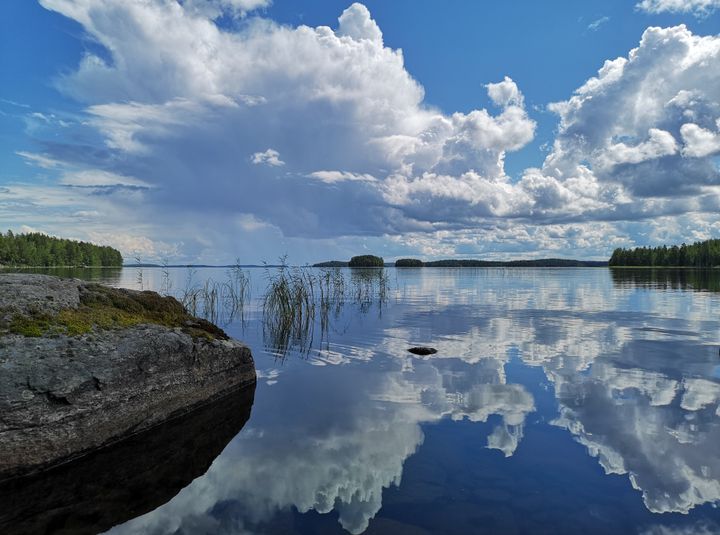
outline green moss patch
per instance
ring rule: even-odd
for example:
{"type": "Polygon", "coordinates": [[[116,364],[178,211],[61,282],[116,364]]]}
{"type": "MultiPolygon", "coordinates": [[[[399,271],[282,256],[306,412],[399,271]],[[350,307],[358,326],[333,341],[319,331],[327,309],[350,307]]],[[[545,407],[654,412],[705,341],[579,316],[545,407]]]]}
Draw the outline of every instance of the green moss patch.
{"type": "Polygon", "coordinates": [[[13,333],[29,337],[39,337],[41,336],[50,329],[52,323],[50,318],[46,316],[29,317],[20,315],[13,317],[9,326],[9,331],[13,333]]]}
{"type": "Polygon", "coordinates": [[[64,309],[54,316],[40,313],[27,316],[15,315],[10,322],[8,330],[13,333],[31,337],[63,334],[74,336],[86,334],[95,329],[105,330],[126,328],[141,324],[155,324],[173,328],[179,327],[195,338],[216,339],[228,339],[227,334],[221,329],[208,321],[190,316],[177,300],[171,297],[164,297],[154,292],[134,292],[97,285],[89,285],[81,288],[80,306],[76,309],[64,309]]]}

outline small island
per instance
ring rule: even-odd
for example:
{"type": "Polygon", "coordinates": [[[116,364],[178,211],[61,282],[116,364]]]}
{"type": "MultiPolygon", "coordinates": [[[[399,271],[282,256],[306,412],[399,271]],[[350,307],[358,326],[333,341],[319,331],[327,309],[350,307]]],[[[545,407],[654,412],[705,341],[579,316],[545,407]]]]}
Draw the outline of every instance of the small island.
{"type": "Polygon", "coordinates": [[[384,261],[382,257],[371,255],[363,255],[359,256],[355,256],[350,259],[348,266],[352,268],[371,268],[384,267],[384,261]]]}
{"type": "Polygon", "coordinates": [[[402,259],[398,259],[395,263],[395,267],[401,267],[414,268],[423,267],[423,263],[420,259],[404,258],[402,259]]]}

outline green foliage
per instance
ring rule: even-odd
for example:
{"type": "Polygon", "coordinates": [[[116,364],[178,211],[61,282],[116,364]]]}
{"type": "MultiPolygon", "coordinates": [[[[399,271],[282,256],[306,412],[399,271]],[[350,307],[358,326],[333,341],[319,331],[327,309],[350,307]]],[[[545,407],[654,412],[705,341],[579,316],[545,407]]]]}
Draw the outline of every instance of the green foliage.
{"type": "Polygon", "coordinates": [[[119,251],[109,246],[99,246],[89,243],[52,237],[41,233],[15,234],[9,231],[5,234],[0,233],[0,265],[49,267],[58,266],[88,266],[92,267],[109,266],[121,266],[124,261],[119,251]]]}
{"type": "Polygon", "coordinates": [[[619,248],[614,251],[609,262],[609,266],[657,266],[680,267],[694,267],[703,268],[720,266],[720,239],[713,239],[687,245],[684,243],[679,246],[675,245],[669,247],[665,245],[653,248],[645,247],[630,249],[619,248]]]}
{"type": "Polygon", "coordinates": [[[395,263],[395,267],[412,267],[414,268],[423,266],[423,262],[418,259],[414,259],[407,258],[403,259],[398,259],[395,263]]]}
{"type": "Polygon", "coordinates": [[[371,255],[361,255],[352,257],[349,263],[349,267],[384,267],[384,262],[383,258],[377,256],[371,255]]]}

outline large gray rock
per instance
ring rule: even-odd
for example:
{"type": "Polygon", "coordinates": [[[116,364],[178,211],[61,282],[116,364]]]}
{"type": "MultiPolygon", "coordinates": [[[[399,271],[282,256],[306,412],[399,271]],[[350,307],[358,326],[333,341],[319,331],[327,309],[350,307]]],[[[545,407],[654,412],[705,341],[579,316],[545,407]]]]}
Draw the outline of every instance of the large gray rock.
{"type": "Polygon", "coordinates": [[[204,474],[215,459],[243,427],[249,417],[254,397],[254,388],[250,385],[183,415],[79,459],[27,477],[16,478],[0,482],[0,534],[5,535],[55,534],[89,535],[104,532],[114,526],[153,510],[167,502],[196,478],[204,474]]]}
{"type": "Polygon", "coordinates": [[[63,279],[51,276],[32,274],[0,274],[0,310],[7,314],[17,313],[30,314],[42,311],[48,313],[55,313],[63,309],[79,307],[80,301],[80,281],[73,279],[63,279]]]}
{"type": "MultiPolygon", "coordinates": [[[[56,333],[40,337],[27,337],[5,331],[0,336],[0,480],[49,467],[111,444],[185,413],[237,389],[255,383],[255,370],[250,350],[239,342],[229,339],[218,328],[198,337],[197,322],[185,321],[183,325],[167,326],[147,323],[119,329],[99,329],[77,336],[56,333]]],[[[62,280],[52,276],[24,275],[0,275],[0,327],[22,314],[41,314],[52,316],[60,311],[82,306],[82,295],[91,295],[95,287],[78,280],[62,280]]],[[[114,298],[115,291],[121,299],[154,297],[147,293],[103,289],[102,298],[114,298]]]]}

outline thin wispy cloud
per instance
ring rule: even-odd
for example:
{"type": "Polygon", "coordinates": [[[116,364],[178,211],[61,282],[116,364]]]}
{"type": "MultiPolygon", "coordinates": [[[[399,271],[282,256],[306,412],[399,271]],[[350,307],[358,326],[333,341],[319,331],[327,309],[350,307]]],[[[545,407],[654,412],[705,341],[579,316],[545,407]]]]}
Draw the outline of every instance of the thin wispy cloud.
{"type": "Polygon", "coordinates": [[[610,17],[606,16],[604,16],[597,19],[590,23],[587,27],[588,30],[592,31],[596,31],[603,25],[610,21],[610,17]]]}

